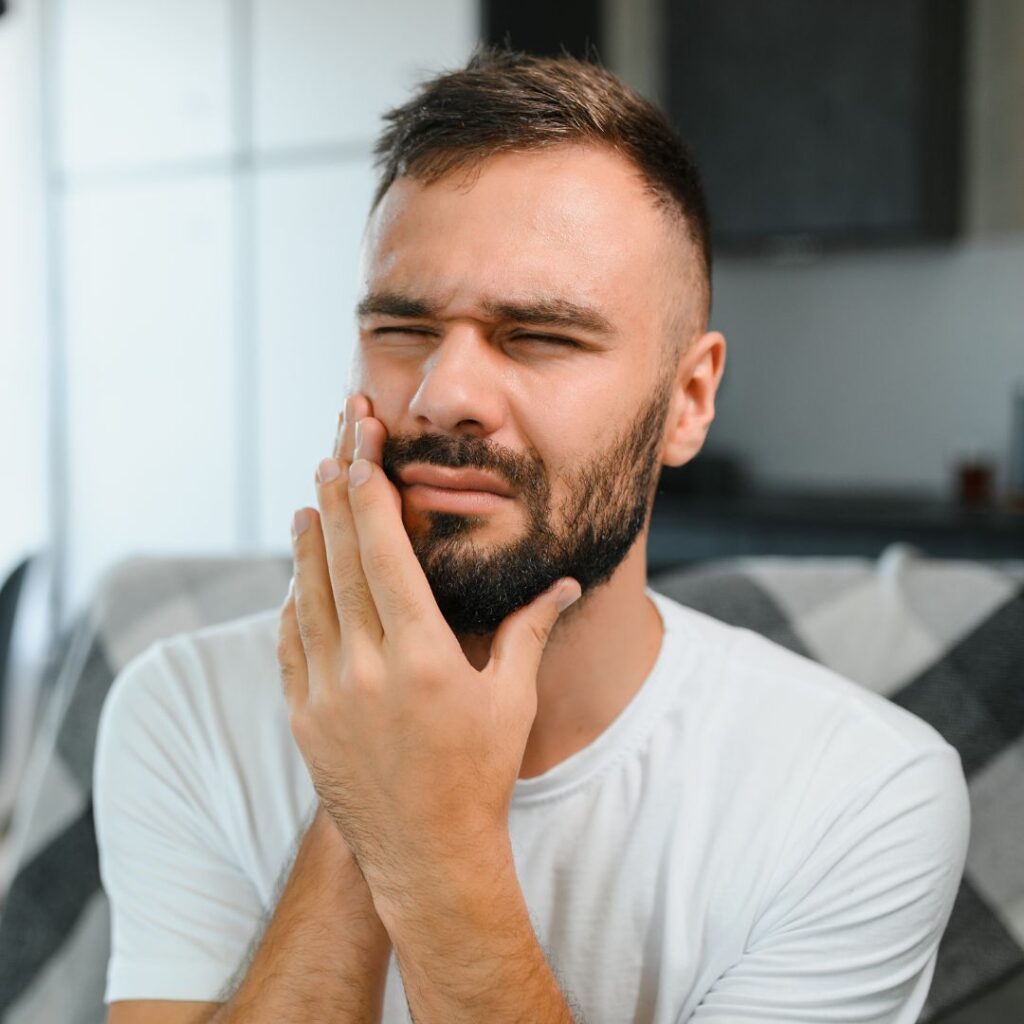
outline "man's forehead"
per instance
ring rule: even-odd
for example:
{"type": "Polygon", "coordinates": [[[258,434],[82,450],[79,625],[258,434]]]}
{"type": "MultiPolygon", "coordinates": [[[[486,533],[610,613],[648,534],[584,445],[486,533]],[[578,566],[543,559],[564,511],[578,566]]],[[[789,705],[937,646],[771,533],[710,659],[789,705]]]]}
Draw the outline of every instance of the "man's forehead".
{"type": "Polygon", "coordinates": [[[429,184],[407,177],[396,180],[371,215],[363,241],[361,280],[364,300],[385,296],[420,303],[420,310],[397,315],[424,315],[471,305],[477,312],[497,318],[505,307],[545,307],[553,314],[559,305],[580,324],[591,311],[589,330],[603,334],[611,322],[649,318],[654,294],[678,291],[680,282],[680,256],[689,263],[693,255],[680,249],[679,234],[642,186],[635,169],[617,153],[558,147],[554,151],[507,154],[486,159],[469,175],[456,173],[429,184]]]}
{"type": "Polygon", "coordinates": [[[663,217],[636,169],[625,158],[602,147],[558,146],[548,150],[505,153],[487,157],[468,167],[457,169],[437,180],[423,181],[410,174],[395,180],[371,214],[364,241],[377,258],[387,259],[393,246],[402,246],[457,232],[462,245],[484,235],[515,244],[541,243],[559,250],[584,249],[602,251],[610,257],[629,249],[634,257],[641,239],[654,244],[664,230],[663,217]]]}

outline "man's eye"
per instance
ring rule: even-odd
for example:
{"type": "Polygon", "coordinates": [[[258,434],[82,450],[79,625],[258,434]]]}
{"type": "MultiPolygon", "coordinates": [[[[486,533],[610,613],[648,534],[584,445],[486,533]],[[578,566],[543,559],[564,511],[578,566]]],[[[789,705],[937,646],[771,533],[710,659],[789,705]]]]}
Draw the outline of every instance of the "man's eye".
{"type": "Polygon", "coordinates": [[[521,334],[514,337],[513,340],[531,340],[542,341],[554,344],[577,348],[583,347],[571,339],[563,337],[539,334],[521,334]]]}
{"type": "MultiPolygon", "coordinates": [[[[566,337],[535,333],[531,334],[522,333],[511,336],[511,341],[537,341],[559,346],[574,348],[583,348],[578,342],[566,337]]],[[[371,333],[378,336],[385,335],[410,335],[428,337],[436,337],[436,332],[430,329],[419,327],[395,325],[375,328],[371,333]]]]}
{"type": "Polygon", "coordinates": [[[372,333],[376,335],[393,334],[407,334],[429,336],[435,333],[423,328],[397,326],[390,326],[388,327],[381,327],[373,330],[372,333]]]}

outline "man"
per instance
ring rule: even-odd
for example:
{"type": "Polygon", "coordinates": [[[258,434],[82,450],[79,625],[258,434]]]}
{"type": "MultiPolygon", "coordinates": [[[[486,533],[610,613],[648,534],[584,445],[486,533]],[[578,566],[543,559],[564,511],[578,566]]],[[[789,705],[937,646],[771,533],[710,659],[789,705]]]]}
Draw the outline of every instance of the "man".
{"type": "Polygon", "coordinates": [[[357,362],[334,453],[316,471],[318,507],[295,514],[293,587],[281,609],[169,639],[152,647],[121,674],[102,713],[96,771],[97,829],[114,930],[107,993],[112,1024],[207,1021],[460,1022],[649,1022],[862,1021],[911,1024],[923,1005],[966,855],[969,807],[958,755],[929,726],[881,698],[757,635],[685,608],[646,587],[645,542],[660,465],[683,465],[703,446],[724,366],[725,339],[709,329],[709,232],[697,176],[685,149],[656,110],[596,65],[481,50],[464,69],[437,77],[395,112],[378,146],[382,178],[364,238],[357,362]]]}

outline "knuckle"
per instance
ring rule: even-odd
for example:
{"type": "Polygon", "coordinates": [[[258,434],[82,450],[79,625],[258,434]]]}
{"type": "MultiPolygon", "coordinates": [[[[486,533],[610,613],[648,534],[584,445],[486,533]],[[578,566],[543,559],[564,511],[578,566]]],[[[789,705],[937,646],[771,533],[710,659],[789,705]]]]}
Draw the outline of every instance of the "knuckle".
{"type": "Polygon", "coordinates": [[[276,653],[277,661],[283,668],[294,664],[296,655],[295,646],[293,635],[290,631],[281,630],[278,635],[276,647],[276,653]]]}
{"type": "Polygon", "coordinates": [[[377,666],[373,660],[364,654],[349,652],[343,659],[343,674],[346,688],[358,694],[366,696],[377,693],[380,688],[379,675],[377,666]]]}
{"type": "Polygon", "coordinates": [[[313,741],[314,737],[315,719],[304,707],[299,706],[288,710],[289,725],[293,736],[300,745],[307,745],[313,741]]]}
{"type": "Polygon", "coordinates": [[[396,608],[408,627],[416,627],[422,624],[423,620],[422,608],[412,588],[404,585],[394,591],[394,603],[396,608]]]}
{"type": "Polygon", "coordinates": [[[325,605],[325,595],[322,585],[316,577],[303,580],[303,584],[299,589],[296,601],[297,610],[303,613],[299,617],[300,624],[303,616],[312,617],[318,614],[325,605]]]}
{"type": "Polygon", "coordinates": [[[325,631],[319,622],[308,618],[299,620],[299,630],[303,645],[307,651],[321,649],[328,643],[325,631]]]}
{"type": "Polygon", "coordinates": [[[336,587],[337,601],[345,608],[360,606],[365,600],[365,589],[352,575],[346,573],[336,587]]]}
{"type": "Polygon", "coordinates": [[[280,665],[280,677],[282,689],[286,699],[290,698],[300,686],[301,682],[301,677],[297,667],[293,664],[285,662],[280,665]]]}
{"type": "Polygon", "coordinates": [[[430,685],[438,674],[438,659],[427,650],[414,648],[402,654],[402,671],[405,678],[414,679],[418,685],[430,685]]]}
{"type": "Polygon", "coordinates": [[[551,628],[545,623],[541,623],[534,621],[529,626],[531,634],[539,645],[543,647],[547,642],[551,628]]]}
{"type": "Polygon", "coordinates": [[[372,619],[369,606],[370,599],[367,590],[360,584],[351,580],[340,585],[337,590],[337,607],[339,616],[343,616],[347,624],[354,628],[361,629],[369,627],[372,623],[372,619]]]}
{"type": "Polygon", "coordinates": [[[386,549],[378,548],[370,551],[366,554],[367,566],[376,576],[382,577],[395,575],[397,567],[397,561],[394,554],[386,549]]]}

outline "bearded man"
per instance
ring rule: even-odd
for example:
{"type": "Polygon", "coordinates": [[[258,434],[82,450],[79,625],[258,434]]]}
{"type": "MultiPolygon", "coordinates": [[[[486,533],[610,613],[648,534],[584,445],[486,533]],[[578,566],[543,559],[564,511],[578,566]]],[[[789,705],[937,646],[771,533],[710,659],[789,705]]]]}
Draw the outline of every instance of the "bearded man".
{"type": "Polygon", "coordinates": [[[435,77],[389,116],[377,148],[381,178],[364,235],[356,362],[334,452],[316,469],[317,505],[294,515],[294,583],[282,608],[156,643],[119,675],[101,717],[95,788],[102,877],[112,905],[112,951],[106,994],[112,1024],[236,1022],[647,1024],[859,1021],[912,1024],[923,1005],[966,856],[969,806],[958,753],[918,718],[802,656],[670,600],[647,587],[646,540],[660,468],[689,462],[704,444],[725,362],[725,338],[710,329],[709,222],[690,154],[660,112],[596,64],[480,50],[464,68],[435,77]]]}

